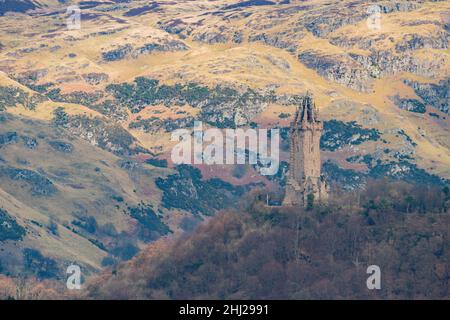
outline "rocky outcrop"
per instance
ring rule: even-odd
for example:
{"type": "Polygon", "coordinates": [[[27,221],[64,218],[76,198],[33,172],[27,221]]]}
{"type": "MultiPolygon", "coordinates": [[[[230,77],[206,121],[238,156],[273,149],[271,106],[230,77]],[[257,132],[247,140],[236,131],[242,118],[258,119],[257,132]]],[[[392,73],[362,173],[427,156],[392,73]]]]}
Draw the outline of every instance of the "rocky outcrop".
{"type": "Polygon", "coordinates": [[[36,139],[32,137],[25,136],[21,136],[21,137],[26,148],[33,150],[37,149],[37,148],[39,144],[37,140],[38,139],[36,139]]]}
{"type": "Polygon", "coordinates": [[[17,241],[22,239],[26,235],[26,231],[23,227],[18,224],[15,218],[10,215],[6,210],[0,208],[0,243],[7,240],[13,241],[17,241]]]}
{"type": "Polygon", "coordinates": [[[55,111],[55,116],[53,120],[54,124],[66,129],[73,135],[88,141],[93,145],[118,155],[134,155],[140,152],[148,153],[148,151],[138,146],[137,142],[131,134],[130,134],[118,124],[107,121],[98,117],[92,118],[85,116],[70,116],[60,109],[55,111]]]}
{"type": "MultiPolygon", "coordinates": [[[[398,53],[404,53],[404,52],[422,49],[447,49],[449,38],[448,32],[441,31],[434,34],[428,35],[415,34],[415,33],[404,35],[402,40],[395,44],[395,51],[398,53]]],[[[348,37],[344,34],[340,34],[339,36],[334,36],[329,38],[329,42],[334,45],[347,49],[355,46],[361,49],[370,50],[368,49],[375,50],[376,46],[387,40],[388,36],[387,34],[375,34],[369,35],[348,37]]],[[[395,41],[392,38],[391,41],[395,41]]]]}
{"type": "Polygon", "coordinates": [[[48,70],[46,69],[39,69],[37,70],[33,70],[21,73],[16,77],[16,80],[20,83],[26,86],[34,85],[37,81],[44,77],[48,74],[48,70]]]}
{"type": "Polygon", "coordinates": [[[234,201],[244,193],[246,188],[242,186],[234,186],[217,178],[207,180],[203,180],[200,170],[194,167],[186,165],[180,165],[176,167],[177,173],[169,176],[164,179],[159,177],[156,181],[156,185],[163,191],[162,203],[164,207],[180,209],[197,214],[210,215],[221,209],[230,207],[234,201]]]}
{"type": "Polygon", "coordinates": [[[10,86],[6,87],[0,86],[0,111],[4,110],[8,107],[14,107],[18,105],[21,105],[27,109],[34,110],[38,104],[44,101],[49,100],[45,96],[38,94],[31,94],[17,87],[10,86]]]}
{"type": "Polygon", "coordinates": [[[216,31],[209,31],[201,33],[194,34],[192,38],[195,41],[203,42],[209,44],[225,43],[229,41],[229,38],[223,32],[223,30],[218,30],[216,31]]]}
{"type": "Polygon", "coordinates": [[[396,44],[396,52],[402,52],[420,49],[430,49],[428,48],[437,49],[448,49],[448,44],[450,37],[448,33],[442,31],[433,36],[427,36],[415,34],[409,34],[404,36],[401,42],[396,44]]]}
{"type": "Polygon", "coordinates": [[[350,122],[344,122],[336,120],[324,121],[324,130],[320,144],[322,150],[335,151],[349,145],[358,145],[367,141],[376,141],[380,139],[380,132],[373,128],[368,129],[361,126],[354,121],[350,122]]]}
{"type": "Polygon", "coordinates": [[[143,119],[129,123],[129,129],[136,129],[141,130],[147,133],[156,133],[161,130],[163,130],[166,132],[170,132],[175,130],[181,128],[193,127],[194,121],[194,117],[189,117],[173,119],[161,119],[156,117],[152,117],[148,119],[143,119]]]}
{"type": "Polygon", "coordinates": [[[180,19],[170,19],[172,20],[164,21],[160,21],[157,23],[162,29],[170,34],[178,35],[181,39],[186,39],[191,33],[194,29],[193,27],[187,24],[187,23],[180,19]]]}
{"type": "Polygon", "coordinates": [[[298,59],[308,67],[317,71],[321,76],[355,90],[365,92],[370,91],[372,80],[388,75],[394,75],[403,72],[408,72],[427,77],[436,77],[442,73],[442,68],[445,64],[445,56],[440,54],[431,53],[427,58],[419,58],[410,52],[406,52],[402,54],[395,54],[389,50],[384,51],[373,51],[368,55],[357,54],[353,53],[338,55],[327,55],[311,51],[307,51],[300,53],[298,59]]]}
{"type": "Polygon", "coordinates": [[[103,82],[108,81],[109,77],[106,73],[88,73],[82,75],[83,79],[88,83],[93,85],[97,85],[103,82]]]}
{"type": "Polygon", "coordinates": [[[355,61],[352,61],[345,56],[340,56],[322,55],[312,51],[306,51],[298,55],[299,60],[309,68],[316,70],[320,75],[328,79],[358,91],[367,92],[370,90],[372,79],[378,76],[378,70],[372,67],[368,68],[363,68],[360,64],[355,61]]]}
{"type": "Polygon", "coordinates": [[[423,185],[435,185],[442,186],[449,182],[418,167],[416,165],[406,160],[400,160],[382,163],[378,161],[373,167],[368,161],[368,172],[361,172],[350,169],[344,169],[329,160],[323,164],[323,170],[329,181],[334,184],[334,183],[347,190],[353,190],[358,189],[365,185],[368,179],[380,179],[388,177],[394,180],[400,180],[423,185]]]}
{"type": "Polygon", "coordinates": [[[404,54],[398,55],[389,50],[384,51],[373,51],[370,55],[366,56],[350,53],[349,56],[360,64],[364,68],[372,68],[377,70],[377,77],[392,74],[396,74],[400,72],[408,72],[423,76],[433,77],[440,73],[442,67],[445,63],[445,57],[442,55],[434,54],[430,54],[430,56],[425,59],[420,59],[416,56],[408,52],[404,54]]]}
{"type": "Polygon", "coordinates": [[[267,55],[266,58],[274,65],[281,69],[281,70],[288,71],[291,69],[289,62],[281,58],[270,55],[267,55]]]}
{"type": "Polygon", "coordinates": [[[52,182],[47,178],[41,174],[35,171],[30,170],[11,167],[0,167],[0,176],[4,182],[3,178],[8,178],[14,181],[23,182],[27,184],[30,189],[32,196],[50,196],[56,193],[57,189],[52,182]]]}
{"type": "MultiPolygon", "coordinates": [[[[354,2],[350,4],[346,3],[341,7],[331,6],[327,8],[312,10],[310,13],[302,23],[311,33],[317,37],[327,37],[332,32],[343,26],[351,24],[355,24],[367,18],[369,14],[367,12],[367,3],[359,2],[361,3],[354,2]]],[[[406,12],[414,10],[420,7],[422,3],[409,1],[385,1],[375,3],[380,7],[380,12],[385,14],[395,12],[406,12]]]]}
{"type": "Polygon", "coordinates": [[[160,84],[158,80],[141,77],[137,77],[133,84],[126,83],[109,85],[106,90],[113,95],[118,103],[125,107],[129,108],[132,113],[138,113],[144,108],[151,105],[163,104],[168,107],[175,105],[181,106],[187,104],[200,109],[198,119],[205,121],[218,127],[233,127],[248,124],[252,118],[266,108],[267,104],[274,101],[275,97],[272,92],[261,92],[250,89],[239,91],[231,87],[222,86],[218,85],[211,88],[195,83],[179,83],[172,85],[168,85],[160,84]]]}
{"type": "Polygon", "coordinates": [[[29,149],[33,150],[37,148],[38,144],[37,140],[34,138],[26,136],[20,136],[15,132],[8,132],[0,134],[0,148],[1,148],[8,145],[15,144],[19,142],[19,138],[23,141],[24,145],[29,149]]]}
{"type": "Polygon", "coordinates": [[[184,42],[177,40],[165,40],[158,43],[150,43],[146,44],[143,46],[136,49],[131,53],[131,57],[136,58],[140,56],[140,55],[149,54],[155,52],[181,51],[184,51],[189,49],[189,48],[184,42]]]}
{"type": "Polygon", "coordinates": [[[322,10],[312,11],[310,15],[308,15],[303,23],[307,30],[311,32],[314,36],[324,38],[328,36],[332,32],[345,25],[351,24],[355,24],[365,18],[367,14],[355,12],[353,8],[352,9],[340,8],[343,10],[334,9],[326,10],[322,10]]]}
{"type": "Polygon", "coordinates": [[[250,35],[248,39],[249,42],[261,42],[268,45],[278,48],[283,49],[294,54],[297,50],[299,45],[298,42],[300,40],[304,37],[304,32],[301,32],[302,28],[295,30],[295,27],[294,30],[285,31],[274,34],[264,33],[259,33],[254,35],[250,35]]]}
{"type": "Polygon", "coordinates": [[[36,1],[28,0],[10,0],[6,1],[0,2],[0,16],[1,16],[8,12],[25,12],[29,10],[33,10],[42,6],[36,1]]]}
{"type": "Polygon", "coordinates": [[[366,50],[371,48],[375,46],[376,44],[381,42],[387,38],[387,34],[360,36],[347,37],[344,33],[340,35],[331,37],[328,39],[330,43],[336,46],[347,49],[355,46],[361,49],[365,49],[366,50]]]}
{"type": "Polygon", "coordinates": [[[249,0],[245,1],[242,1],[235,4],[228,5],[223,8],[223,10],[230,10],[242,8],[257,6],[262,6],[275,5],[276,3],[271,1],[265,0],[249,0]]]}
{"type": "MultiPolygon", "coordinates": [[[[241,43],[242,43],[243,39],[243,33],[239,31],[235,31],[237,32],[234,32],[232,39],[233,42],[238,44],[241,43]]],[[[1,51],[1,47],[0,49],[1,51]]]]}
{"type": "Polygon", "coordinates": [[[7,145],[17,143],[18,139],[18,136],[16,132],[9,132],[1,134],[0,135],[0,148],[7,145]]]}
{"type": "Polygon", "coordinates": [[[58,140],[54,140],[56,141],[50,141],[48,142],[51,147],[56,151],[68,154],[68,153],[72,153],[74,149],[73,145],[67,142],[62,141],[58,140]]]}
{"type": "Polygon", "coordinates": [[[108,61],[116,61],[124,59],[124,58],[130,54],[133,48],[130,44],[126,44],[126,45],[119,46],[118,48],[102,53],[102,56],[103,60],[108,61]]]}

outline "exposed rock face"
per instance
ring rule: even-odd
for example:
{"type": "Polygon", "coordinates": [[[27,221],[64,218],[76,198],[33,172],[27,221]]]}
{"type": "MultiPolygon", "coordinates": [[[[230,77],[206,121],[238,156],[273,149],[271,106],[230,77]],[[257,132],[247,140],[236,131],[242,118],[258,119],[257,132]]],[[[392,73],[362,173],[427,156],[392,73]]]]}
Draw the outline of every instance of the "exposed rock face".
{"type": "Polygon", "coordinates": [[[154,52],[180,51],[184,51],[189,49],[189,48],[184,42],[177,40],[166,40],[159,43],[150,43],[146,44],[143,46],[134,50],[131,55],[134,58],[136,58],[140,56],[140,55],[147,54],[154,52]]]}
{"type": "Polygon", "coordinates": [[[164,21],[159,21],[158,24],[161,28],[170,34],[174,34],[179,36],[182,39],[186,39],[191,33],[194,27],[188,26],[188,24],[180,19],[170,19],[172,20],[164,21]]]}
{"type": "Polygon", "coordinates": [[[225,6],[223,9],[225,10],[229,10],[248,7],[258,6],[275,5],[276,3],[272,1],[264,0],[248,0],[246,1],[242,1],[238,3],[225,6]]]}
{"type": "Polygon", "coordinates": [[[48,70],[46,69],[40,69],[36,70],[33,70],[21,73],[17,78],[18,81],[22,84],[27,85],[25,86],[33,85],[35,82],[44,77],[48,74],[48,70]]]}
{"type": "Polygon", "coordinates": [[[42,95],[38,94],[31,94],[17,87],[10,86],[4,87],[0,86],[0,111],[2,111],[7,107],[14,107],[18,105],[22,105],[26,108],[31,110],[35,109],[37,105],[41,102],[48,100],[48,98],[42,95]]]}
{"type": "Polygon", "coordinates": [[[126,56],[130,54],[132,50],[132,46],[128,44],[120,46],[116,49],[112,50],[102,53],[103,60],[108,61],[115,61],[124,59],[126,56]]]}
{"type": "Polygon", "coordinates": [[[325,10],[321,10],[311,14],[306,20],[304,24],[307,30],[311,32],[314,36],[319,37],[326,37],[330,33],[343,26],[349,24],[354,24],[364,19],[367,16],[363,13],[355,14],[355,11],[351,12],[352,9],[347,9],[342,8],[339,12],[335,9],[325,10]]]}
{"type": "Polygon", "coordinates": [[[381,42],[387,38],[387,35],[383,34],[379,35],[369,35],[365,37],[361,36],[348,37],[345,35],[341,35],[329,38],[329,42],[334,45],[344,48],[348,49],[356,46],[358,48],[367,50],[375,46],[376,44],[381,42]]]}
{"type": "MultiPolygon", "coordinates": [[[[138,146],[136,140],[124,129],[118,124],[107,121],[98,117],[92,118],[84,116],[69,116],[62,108],[55,110],[53,121],[55,125],[65,128],[74,135],[88,141],[93,145],[114,153],[118,155],[132,155],[141,152],[149,152],[138,146]]],[[[63,152],[69,152],[70,147],[59,143],[52,147],[56,148],[63,152]]]]}
{"type": "Polygon", "coordinates": [[[363,68],[360,64],[355,61],[351,61],[348,57],[342,56],[341,57],[320,55],[312,51],[308,51],[300,54],[299,57],[300,61],[310,68],[314,69],[322,76],[326,78],[358,91],[369,92],[372,78],[376,77],[379,71],[372,67],[370,68],[363,68]]]}
{"type": "Polygon", "coordinates": [[[8,12],[24,12],[38,8],[41,6],[37,1],[27,0],[10,0],[6,1],[0,2],[0,16],[1,16],[8,12]]]}
{"type": "Polygon", "coordinates": [[[162,130],[169,132],[173,131],[179,128],[193,127],[194,119],[193,117],[189,117],[174,119],[160,119],[155,117],[151,117],[153,118],[139,120],[134,122],[130,123],[129,128],[132,129],[139,129],[145,132],[150,133],[156,133],[162,130]]]}
{"type": "MultiPolygon", "coordinates": [[[[52,7],[58,0],[32,0],[48,5],[37,12],[0,17],[0,51],[5,58],[0,61],[0,111],[0,142],[0,188],[34,210],[53,216],[64,210],[68,224],[55,217],[56,223],[76,236],[80,235],[111,256],[122,256],[119,248],[125,240],[137,251],[137,240],[151,241],[167,233],[165,226],[179,230],[179,213],[186,216],[212,214],[238,201],[244,191],[241,187],[208,177],[218,174],[239,185],[260,179],[249,165],[219,172],[213,167],[204,177],[193,167],[172,168],[167,162],[169,132],[179,128],[190,128],[195,119],[215,128],[252,127],[282,127],[282,157],[288,153],[289,134],[286,122],[302,99],[296,95],[311,86],[321,101],[326,101],[320,147],[330,161],[317,169],[317,134],[304,144],[315,148],[301,170],[311,179],[297,183],[303,188],[302,202],[307,188],[320,198],[323,182],[316,177],[319,169],[331,181],[351,190],[363,186],[367,179],[387,176],[412,182],[439,184],[441,180],[420,168],[447,175],[447,116],[436,110],[448,113],[449,80],[444,67],[448,66],[448,36],[450,29],[445,1],[409,0],[377,1],[349,0],[314,1],[287,0],[165,1],[161,2],[124,0],[82,1],[82,31],[67,32],[64,22],[65,6],[52,7]],[[382,28],[376,31],[367,29],[368,5],[380,5],[382,28]],[[146,159],[151,155],[137,140],[150,138],[151,149],[158,153],[158,159],[146,159]],[[397,81],[401,76],[415,81],[405,81],[419,95],[414,99],[405,99],[413,92],[397,81]],[[56,110],[53,122],[49,122],[48,111],[58,106],[66,107],[56,110]],[[90,113],[86,108],[102,113],[99,117],[83,116],[90,113]],[[136,204],[141,199],[150,199],[151,204],[136,204]],[[408,113],[428,110],[425,116],[408,113]],[[402,130],[402,119],[409,127],[402,130]],[[21,112],[20,120],[11,118],[21,112]],[[352,92],[335,84],[359,91],[352,92]],[[37,111],[24,110],[16,105],[37,111]]],[[[273,184],[286,185],[288,162],[281,160],[279,173],[269,178],[273,184]]],[[[87,245],[80,252],[64,251],[77,254],[88,264],[102,255],[87,245]]],[[[18,211],[7,208],[28,231],[34,228],[18,211]]],[[[0,9],[9,3],[19,3],[14,0],[0,1],[0,9]]],[[[16,264],[6,272],[22,268],[16,264]]],[[[40,255],[32,253],[33,261],[40,255]]],[[[6,255],[0,251],[0,261],[6,255]]]]}
{"type": "Polygon", "coordinates": [[[368,179],[379,179],[389,177],[394,180],[400,180],[427,185],[445,185],[449,182],[437,176],[429,173],[424,170],[419,168],[414,164],[407,160],[401,159],[387,163],[383,163],[377,162],[373,165],[370,156],[366,156],[362,157],[362,161],[368,166],[368,172],[361,172],[350,169],[344,169],[332,162],[328,161],[323,165],[323,170],[328,180],[334,184],[334,183],[347,190],[355,190],[365,185],[368,179]]]}
{"type": "MultiPolygon", "coordinates": [[[[236,43],[242,43],[243,39],[243,33],[239,31],[240,32],[234,32],[232,39],[233,42],[236,43]]],[[[1,46],[0,49],[1,51],[1,46]]]]}
{"type": "MultiPolygon", "coordinates": [[[[368,7],[370,3],[355,1],[344,5],[317,6],[313,5],[295,6],[270,10],[267,15],[271,19],[265,19],[254,12],[239,12],[235,9],[254,6],[249,1],[225,7],[220,11],[209,13],[213,16],[222,18],[222,23],[209,26],[202,20],[193,22],[181,19],[173,19],[158,23],[163,29],[184,39],[190,37],[194,40],[210,44],[230,42],[242,43],[242,26],[227,23],[235,19],[248,18],[244,26],[253,30],[248,36],[248,42],[260,42],[289,52],[298,56],[301,62],[314,69],[323,77],[358,91],[369,93],[373,79],[402,72],[408,72],[427,77],[440,77],[445,63],[446,55],[431,52],[426,58],[417,56],[415,51],[421,49],[447,49],[449,36],[445,24],[434,21],[427,22],[443,28],[439,30],[435,30],[426,35],[413,33],[406,34],[403,39],[395,43],[395,39],[385,33],[356,36],[336,35],[332,33],[342,27],[362,22],[369,17],[368,7]],[[369,55],[355,54],[327,54],[319,51],[303,50],[299,46],[299,41],[309,33],[343,48],[350,48],[354,46],[370,51],[369,55]],[[307,12],[307,14],[296,16],[299,12],[307,12]],[[284,26],[278,30],[279,25],[284,26]]],[[[381,14],[386,15],[397,12],[409,12],[423,7],[423,1],[381,1],[373,4],[378,6],[381,14]]]]}
{"type": "Polygon", "coordinates": [[[448,32],[441,31],[437,35],[433,36],[424,36],[416,34],[411,34],[405,35],[401,42],[396,44],[396,50],[399,52],[409,51],[414,50],[426,48],[441,49],[448,49],[448,44],[450,37],[448,32]]]}
{"type": "Polygon", "coordinates": [[[139,151],[145,151],[138,148],[133,148],[133,144],[135,143],[135,139],[125,130],[119,125],[106,122],[98,118],[90,118],[79,116],[71,118],[69,125],[69,131],[73,134],[82,138],[90,142],[91,144],[120,155],[134,154],[139,151]]]}
{"type": "MultiPolygon", "coordinates": [[[[361,3],[356,2],[339,8],[331,7],[328,9],[321,9],[311,12],[304,23],[305,27],[317,37],[326,37],[332,32],[345,25],[354,24],[368,17],[367,9],[367,5],[361,5],[361,3]]],[[[414,10],[420,7],[421,3],[406,1],[399,1],[391,2],[384,1],[375,3],[379,6],[382,13],[389,13],[398,11],[403,12],[414,10]]]]}
{"type": "Polygon", "coordinates": [[[21,139],[22,137],[25,146],[29,149],[33,150],[37,149],[37,148],[39,144],[37,140],[35,138],[26,136],[22,136],[21,139]]]}
{"type": "Polygon", "coordinates": [[[347,55],[325,55],[312,51],[301,52],[298,59],[308,67],[314,69],[321,75],[326,78],[358,91],[366,92],[370,91],[372,81],[383,76],[397,74],[401,72],[408,72],[427,77],[435,77],[442,72],[442,66],[445,65],[445,56],[438,54],[431,54],[429,58],[425,59],[419,59],[409,51],[402,54],[398,55],[389,50],[385,51],[373,51],[369,56],[351,53],[347,55]]]}
{"type": "Polygon", "coordinates": [[[234,127],[248,124],[252,118],[264,110],[273,97],[270,94],[268,95],[248,89],[242,93],[233,90],[234,94],[233,96],[219,104],[213,99],[208,101],[201,107],[202,109],[200,115],[203,120],[221,127],[234,127]]]}
{"type": "Polygon", "coordinates": [[[158,8],[159,8],[159,4],[157,2],[153,2],[148,5],[140,7],[134,8],[124,13],[124,16],[128,17],[137,16],[150,12],[158,8]]]}
{"type": "Polygon", "coordinates": [[[25,182],[29,187],[33,196],[50,196],[56,193],[57,189],[51,181],[40,173],[30,170],[11,167],[0,167],[0,176],[6,177],[14,181],[25,182]]]}
{"type": "Polygon", "coordinates": [[[90,73],[86,74],[83,74],[82,76],[85,81],[90,84],[95,85],[99,84],[108,80],[109,78],[109,76],[107,74],[103,73],[90,73]]]}
{"type": "Polygon", "coordinates": [[[0,134],[0,148],[3,146],[11,144],[17,143],[18,139],[18,136],[16,132],[6,132],[8,133],[0,134]]]}
{"type": "Polygon", "coordinates": [[[198,41],[208,43],[208,44],[225,43],[229,41],[229,38],[221,33],[222,32],[207,31],[209,32],[199,33],[194,35],[193,38],[194,41],[198,41]]]}
{"type": "Polygon", "coordinates": [[[430,56],[425,59],[418,59],[415,55],[410,52],[406,52],[403,54],[398,55],[389,50],[385,51],[374,51],[368,56],[353,54],[349,54],[349,56],[359,63],[363,68],[374,69],[377,73],[372,75],[376,77],[387,75],[397,74],[400,72],[408,72],[427,77],[435,77],[441,73],[441,69],[445,64],[445,56],[438,54],[430,54],[430,56]]]}
{"type": "Polygon", "coordinates": [[[0,208],[0,242],[7,241],[5,240],[10,240],[14,241],[21,240],[26,233],[26,231],[23,227],[18,224],[15,218],[8,214],[7,210],[0,208]]]}
{"type": "Polygon", "coordinates": [[[62,141],[56,140],[58,141],[50,141],[49,144],[53,149],[59,152],[66,153],[72,153],[72,152],[74,148],[72,144],[62,141]]]}
{"type": "MultiPolygon", "coordinates": [[[[129,108],[132,113],[138,113],[147,106],[161,104],[168,106],[174,105],[181,106],[188,104],[201,110],[197,118],[219,127],[233,127],[248,124],[252,118],[266,108],[267,104],[274,101],[275,97],[272,92],[260,91],[256,91],[249,88],[239,91],[232,87],[222,86],[216,86],[211,88],[195,83],[179,83],[172,85],[166,85],[160,84],[158,80],[141,77],[137,77],[133,84],[126,83],[110,85],[106,88],[115,98],[118,103],[125,107],[129,108]]],[[[145,125],[145,121],[148,125],[150,121],[146,120],[138,126],[145,125]]],[[[157,122],[151,121],[152,122],[157,125],[157,122]]]]}
{"type": "Polygon", "coordinates": [[[202,180],[202,175],[199,169],[186,165],[180,165],[176,167],[177,174],[169,175],[166,179],[158,178],[156,181],[157,186],[163,191],[163,197],[162,201],[164,206],[168,208],[176,208],[188,211],[197,214],[211,215],[218,209],[229,207],[231,203],[244,193],[246,187],[240,186],[234,186],[217,178],[206,180],[202,180]]]}
{"type": "Polygon", "coordinates": [[[304,29],[302,28],[295,28],[292,30],[280,32],[276,34],[261,33],[249,36],[248,41],[251,42],[262,42],[268,45],[282,49],[284,49],[291,53],[295,53],[298,48],[298,40],[301,40],[304,36],[304,32],[300,32],[304,29]]]}
{"type": "Polygon", "coordinates": [[[368,129],[362,127],[355,122],[344,122],[335,120],[332,120],[324,122],[324,131],[320,143],[321,150],[335,151],[349,145],[358,145],[367,141],[376,141],[380,139],[380,132],[377,130],[372,128],[368,129]]]}

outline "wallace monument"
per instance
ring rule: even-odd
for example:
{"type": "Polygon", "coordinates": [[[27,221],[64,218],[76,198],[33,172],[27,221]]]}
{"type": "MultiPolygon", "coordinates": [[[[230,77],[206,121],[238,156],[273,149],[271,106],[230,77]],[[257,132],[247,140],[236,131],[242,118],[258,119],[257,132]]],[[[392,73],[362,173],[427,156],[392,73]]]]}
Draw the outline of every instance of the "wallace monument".
{"type": "Polygon", "coordinates": [[[324,177],[321,173],[320,140],[323,129],[323,124],[319,119],[319,115],[312,96],[309,92],[302,99],[301,103],[290,126],[290,165],[286,184],[285,197],[283,201],[283,206],[301,205],[306,206],[308,202],[323,202],[327,200],[328,196],[328,187],[324,177]]]}

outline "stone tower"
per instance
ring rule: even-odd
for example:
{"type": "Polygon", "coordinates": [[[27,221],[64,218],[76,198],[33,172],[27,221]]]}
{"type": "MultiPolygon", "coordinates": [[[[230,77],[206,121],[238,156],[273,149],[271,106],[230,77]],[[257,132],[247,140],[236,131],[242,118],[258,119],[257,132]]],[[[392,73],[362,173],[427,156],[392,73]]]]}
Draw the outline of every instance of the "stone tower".
{"type": "Polygon", "coordinates": [[[302,99],[300,107],[297,109],[294,120],[291,124],[290,129],[290,165],[286,184],[285,197],[283,203],[284,206],[301,205],[305,206],[308,200],[308,196],[315,202],[323,202],[327,200],[328,196],[328,187],[321,173],[320,140],[323,129],[323,124],[319,119],[317,110],[312,95],[308,92],[302,99]]]}

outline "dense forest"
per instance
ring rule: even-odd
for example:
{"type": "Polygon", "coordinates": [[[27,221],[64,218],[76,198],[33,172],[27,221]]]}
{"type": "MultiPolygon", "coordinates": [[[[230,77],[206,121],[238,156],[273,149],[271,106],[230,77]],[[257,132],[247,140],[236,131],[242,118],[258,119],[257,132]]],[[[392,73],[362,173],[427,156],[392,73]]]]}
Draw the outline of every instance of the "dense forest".
{"type": "Polygon", "coordinates": [[[131,260],[111,267],[100,274],[88,279],[81,291],[69,296],[59,283],[49,281],[44,284],[14,279],[0,279],[0,298],[16,298],[16,289],[19,284],[21,297],[44,298],[64,297],[98,299],[312,299],[449,299],[450,267],[449,234],[450,220],[448,209],[450,202],[449,187],[424,186],[384,180],[369,181],[365,189],[359,192],[336,192],[327,205],[311,202],[307,208],[266,207],[264,200],[264,191],[255,191],[247,195],[239,209],[224,211],[208,219],[195,230],[181,238],[154,242],[131,260]],[[371,265],[378,265],[381,270],[381,290],[367,290],[367,267],[371,265]]]}

